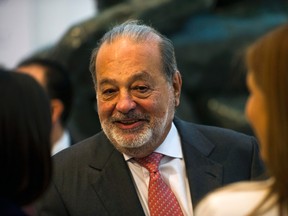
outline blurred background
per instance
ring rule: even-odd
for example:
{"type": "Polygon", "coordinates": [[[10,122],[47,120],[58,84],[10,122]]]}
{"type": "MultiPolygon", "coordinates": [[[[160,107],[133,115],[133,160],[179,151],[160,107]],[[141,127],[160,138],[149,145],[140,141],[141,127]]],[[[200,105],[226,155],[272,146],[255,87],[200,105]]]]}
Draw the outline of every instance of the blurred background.
{"type": "Polygon", "coordinates": [[[288,5],[286,0],[183,0],[76,0],[0,0],[0,65],[7,67],[13,67],[21,60],[30,56],[36,56],[54,59],[66,65],[70,72],[74,86],[75,100],[69,126],[75,138],[81,140],[101,130],[97,114],[96,100],[91,77],[88,69],[91,51],[95,46],[100,37],[113,25],[132,18],[144,20],[145,23],[151,25],[170,38],[174,42],[178,66],[183,78],[183,86],[181,104],[176,113],[180,118],[198,123],[225,127],[249,134],[252,133],[244,115],[244,107],[248,93],[245,84],[245,69],[242,58],[245,47],[267,31],[288,21],[288,5]]]}
{"type": "Polygon", "coordinates": [[[38,50],[49,46],[53,46],[63,35],[71,25],[82,21],[93,16],[97,13],[97,6],[93,0],[42,0],[0,0],[0,64],[5,66],[12,67],[25,57],[31,55],[38,50]]]}

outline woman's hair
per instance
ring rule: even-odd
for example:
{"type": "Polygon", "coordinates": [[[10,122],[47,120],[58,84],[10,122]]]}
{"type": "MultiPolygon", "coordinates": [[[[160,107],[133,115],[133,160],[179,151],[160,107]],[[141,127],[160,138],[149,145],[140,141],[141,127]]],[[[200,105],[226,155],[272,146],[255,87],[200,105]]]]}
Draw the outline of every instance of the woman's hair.
{"type": "Polygon", "coordinates": [[[288,171],[288,24],[279,27],[265,35],[248,48],[246,56],[246,60],[249,71],[254,74],[254,78],[256,83],[263,92],[267,100],[266,107],[268,118],[268,127],[266,132],[267,144],[262,146],[267,153],[265,156],[267,167],[271,175],[276,179],[271,189],[271,194],[276,194],[279,198],[280,209],[285,209],[287,212],[288,200],[288,176],[286,172],[288,171]]]}
{"type": "Polygon", "coordinates": [[[50,140],[51,122],[51,113],[49,101],[44,90],[34,79],[27,75],[0,69],[0,98],[1,102],[0,109],[0,169],[1,173],[0,184],[0,196],[16,203],[21,206],[32,203],[46,190],[50,183],[52,167],[50,154],[51,150],[50,140]]]}

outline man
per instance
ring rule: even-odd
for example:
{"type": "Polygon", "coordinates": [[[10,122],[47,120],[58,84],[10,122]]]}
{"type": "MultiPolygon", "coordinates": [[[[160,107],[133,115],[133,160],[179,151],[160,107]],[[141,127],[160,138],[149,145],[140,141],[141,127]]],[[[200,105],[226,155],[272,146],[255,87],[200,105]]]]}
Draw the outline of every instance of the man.
{"type": "MultiPolygon", "coordinates": [[[[157,189],[151,192],[150,183],[156,179],[163,183],[163,179],[166,184],[176,199],[177,207],[183,213],[167,215],[193,215],[193,208],[202,197],[210,191],[223,185],[236,181],[253,178],[263,173],[263,167],[258,155],[258,148],[254,138],[229,130],[212,127],[197,125],[183,121],[174,116],[175,109],[179,104],[182,81],[180,73],[177,69],[173,46],[169,40],[152,28],[134,21],[130,21],[115,27],[104,35],[98,46],[92,54],[90,67],[95,85],[98,112],[103,131],[55,156],[55,173],[53,183],[49,192],[37,206],[40,215],[80,215],[163,215],[155,213],[155,202],[160,202],[160,196],[165,198],[167,193],[165,187],[165,196],[155,195],[157,189]],[[159,168],[161,176],[160,180],[158,170],[148,173],[148,168],[141,165],[153,152],[162,153],[156,155],[163,155],[159,168]]],[[[164,207],[156,206],[161,212],[164,207]]],[[[165,208],[168,212],[172,207],[165,208]]]]}
{"type": "Polygon", "coordinates": [[[70,146],[73,142],[70,134],[66,126],[67,121],[71,110],[72,102],[72,86],[70,78],[68,73],[64,67],[59,63],[55,61],[46,59],[36,58],[32,58],[23,61],[18,65],[16,70],[21,73],[25,73],[30,75],[38,81],[46,91],[51,100],[50,100],[52,112],[52,128],[51,135],[52,147],[51,154],[53,155],[66,148],[70,146]]]}

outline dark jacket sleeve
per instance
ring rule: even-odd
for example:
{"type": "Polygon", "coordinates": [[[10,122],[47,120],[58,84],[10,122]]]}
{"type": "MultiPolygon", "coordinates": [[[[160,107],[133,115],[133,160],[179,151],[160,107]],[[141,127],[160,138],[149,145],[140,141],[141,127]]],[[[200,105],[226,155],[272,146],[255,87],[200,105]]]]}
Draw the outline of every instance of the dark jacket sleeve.
{"type": "Polygon", "coordinates": [[[265,171],[265,166],[261,158],[260,157],[259,146],[255,138],[252,138],[253,147],[252,154],[251,171],[251,180],[262,180],[267,179],[267,175],[265,171]]]}

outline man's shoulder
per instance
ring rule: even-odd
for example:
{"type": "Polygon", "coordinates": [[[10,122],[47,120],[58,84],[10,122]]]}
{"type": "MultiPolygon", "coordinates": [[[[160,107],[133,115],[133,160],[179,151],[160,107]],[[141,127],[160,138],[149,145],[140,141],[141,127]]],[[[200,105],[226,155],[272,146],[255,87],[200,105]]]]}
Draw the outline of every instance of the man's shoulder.
{"type": "Polygon", "coordinates": [[[174,122],[180,135],[182,142],[187,143],[194,147],[206,155],[213,151],[213,152],[217,154],[223,152],[228,152],[233,149],[246,152],[248,150],[249,152],[255,148],[258,148],[257,140],[253,136],[249,135],[229,129],[214,126],[202,125],[184,121],[179,119],[174,122]]]}
{"type": "Polygon", "coordinates": [[[254,137],[248,134],[243,133],[243,132],[232,130],[232,129],[215,126],[202,125],[196,124],[195,126],[199,131],[204,133],[207,135],[215,136],[221,138],[225,137],[226,138],[228,139],[231,138],[235,139],[236,137],[239,138],[244,139],[248,139],[250,140],[251,138],[254,139],[254,137]]]}
{"type": "Polygon", "coordinates": [[[183,131],[188,133],[186,134],[191,134],[196,133],[201,134],[206,137],[212,137],[217,139],[218,138],[223,139],[221,138],[229,139],[233,139],[238,138],[250,140],[255,138],[254,137],[248,134],[246,134],[230,129],[216,126],[206,125],[189,122],[179,119],[175,119],[174,122],[179,132],[183,131]]]}

